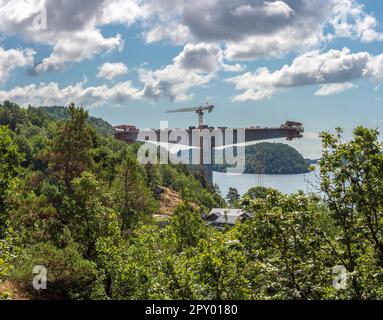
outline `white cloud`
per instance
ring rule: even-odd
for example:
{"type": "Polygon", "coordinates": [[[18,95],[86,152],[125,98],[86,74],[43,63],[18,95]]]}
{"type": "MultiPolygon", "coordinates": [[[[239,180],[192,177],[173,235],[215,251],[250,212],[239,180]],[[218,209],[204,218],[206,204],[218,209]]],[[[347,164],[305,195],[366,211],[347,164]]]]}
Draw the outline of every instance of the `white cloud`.
{"type": "Polygon", "coordinates": [[[232,60],[252,60],[260,58],[277,58],[286,55],[291,52],[296,50],[301,51],[306,51],[317,47],[325,39],[321,33],[315,32],[308,35],[306,34],[307,30],[287,28],[272,36],[268,35],[264,35],[250,36],[244,40],[233,42],[226,44],[225,52],[225,58],[232,60]]]}
{"type": "Polygon", "coordinates": [[[322,85],[320,89],[314,94],[317,96],[326,96],[340,93],[345,91],[357,87],[353,84],[348,82],[344,83],[339,83],[322,85]]]}
{"type": "Polygon", "coordinates": [[[383,34],[377,31],[378,22],[374,16],[366,12],[364,6],[360,5],[357,0],[277,0],[273,1],[255,0],[233,0],[229,1],[209,0],[196,0],[192,1],[178,0],[22,0],[0,0],[0,32],[6,35],[19,35],[31,42],[52,46],[52,53],[35,67],[36,73],[61,70],[69,63],[90,59],[97,55],[115,50],[122,50],[124,43],[121,35],[104,36],[101,28],[106,25],[115,24],[123,24],[127,27],[139,22],[147,42],[169,40],[176,44],[197,43],[220,43],[224,49],[224,57],[228,59],[254,59],[266,57],[279,57],[294,51],[310,50],[318,48],[324,42],[339,37],[354,37],[366,42],[383,40],[383,34]],[[35,29],[32,22],[41,12],[44,7],[47,13],[48,24],[46,29],[35,29]],[[348,17],[342,23],[342,16],[348,17]],[[335,30],[329,33],[329,26],[335,30]]]}
{"type": "Polygon", "coordinates": [[[191,100],[192,96],[188,91],[193,87],[205,85],[211,81],[214,77],[214,74],[210,74],[195,72],[181,68],[174,63],[163,68],[154,71],[143,69],[139,69],[139,79],[145,85],[144,92],[145,97],[151,99],[166,98],[170,100],[181,101],[191,100]]]}
{"type": "MultiPolygon", "coordinates": [[[[186,45],[181,53],[173,59],[173,63],[157,70],[149,70],[142,67],[138,70],[140,82],[144,83],[142,89],[133,88],[130,82],[121,82],[111,87],[104,86],[94,87],[84,87],[84,82],[60,89],[57,83],[34,85],[19,87],[7,92],[0,92],[0,99],[7,99],[15,101],[21,104],[47,105],[56,104],[62,104],[66,101],[74,101],[78,104],[83,104],[89,106],[102,104],[107,102],[118,103],[129,98],[136,99],[146,98],[150,99],[165,98],[178,101],[185,101],[192,97],[189,91],[194,87],[206,85],[217,76],[218,71],[235,72],[243,70],[243,66],[236,64],[230,65],[224,63],[223,53],[218,44],[195,44],[191,43],[186,45]]],[[[98,69],[98,78],[113,79],[119,75],[125,74],[128,70],[123,63],[106,63],[98,69]]]]}
{"type": "Polygon", "coordinates": [[[367,67],[367,69],[366,73],[371,76],[373,80],[377,83],[380,83],[383,79],[383,54],[382,54],[372,58],[367,67]]]}
{"type": "Polygon", "coordinates": [[[267,56],[280,56],[296,50],[317,48],[324,41],[338,37],[354,37],[366,42],[383,40],[383,34],[377,31],[378,23],[374,16],[365,12],[365,8],[355,0],[278,0],[274,1],[254,0],[234,0],[230,1],[208,0],[186,1],[182,0],[39,0],[0,0],[0,31],[6,35],[20,35],[28,41],[49,45],[53,48],[51,55],[45,58],[36,68],[36,72],[61,70],[68,62],[77,62],[91,58],[102,53],[122,49],[124,42],[120,34],[106,37],[102,34],[101,27],[112,24],[122,24],[129,26],[141,22],[147,42],[166,40],[179,44],[185,44],[189,42],[222,43],[225,48],[225,57],[232,59],[254,59],[267,56]],[[36,29],[32,22],[42,11],[46,9],[48,25],[46,29],[36,29]],[[327,26],[332,26],[335,32],[324,34],[327,26]],[[342,16],[348,17],[342,23],[342,16]]]}
{"type": "Polygon", "coordinates": [[[182,101],[189,100],[192,96],[188,91],[194,87],[208,84],[215,77],[217,72],[221,70],[233,72],[242,70],[242,66],[238,65],[228,65],[223,62],[223,53],[219,46],[214,44],[196,44],[190,43],[185,46],[183,51],[173,59],[173,63],[161,69],[153,71],[147,70],[143,68],[139,70],[139,78],[141,82],[145,84],[144,93],[147,98],[154,99],[165,97],[171,100],[182,101]]]}
{"type": "Polygon", "coordinates": [[[240,59],[249,60],[267,57],[279,57],[295,51],[310,50],[317,49],[321,44],[326,43],[337,37],[345,37],[359,39],[366,42],[383,40],[383,34],[377,31],[378,24],[374,16],[366,12],[364,6],[359,4],[357,0],[287,0],[281,1],[241,0],[221,1],[215,0],[173,1],[163,1],[145,0],[146,8],[152,14],[145,16],[146,38],[148,42],[169,40],[177,44],[184,44],[188,42],[223,43],[225,47],[225,57],[232,59],[240,59]]]}
{"type": "Polygon", "coordinates": [[[268,99],[270,99],[273,95],[275,91],[272,89],[261,89],[259,90],[248,90],[241,94],[234,97],[232,98],[233,102],[253,101],[262,101],[268,99]]]}
{"type": "MultiPolygon", "coordinates": [[[[238,64],[229,64],[228,61],[280,57],[292,52],[300,54],[292,66],[273,72],[263,69],[231,79],[243,93],[235,97],[235,101],[253,100],[257,101],[269,98],[281,88],[312,84],[322,85],[317,94],[340,92],[348,86],[340,84],[368,76],[380,82],[382,71],[382,57],[372,57],[367,53],[345,54],[345,61],[323,54],[323,58],[333,62],[340,70],[325,70],[332,67],[331,63],[321,62],[319,53],[314,53],[315,60],[301,53],[316,49],[339,37],[353,38],[364,42],[383,41],[383,33],[378,31],[379,23],[373,15],[366,12],[365,7],[356,0],[235,0],[228,1],[212,0],[65,0],[0,0],[0,33],[6,36],[19,35],[28,42],[46,45],[52,48],[52,52],[33,68],[36,73],[61,70],[71,63],[93,58],[98,55],[124,49],[125,42],[120,34],[105,35],[102,28],[107,25],[120,24],[129,27],[138,22],[147,43],[166,40],[173,43],[185,45],[184,51],[174,59],[172,64],[157,70],[139,69],[139,76],[145,87],[143,91],[147,97],[156,98],[164,96],[176,100],[185,100],[191,97],[189,92],[192,87],[207,85],[220,71],[237,72],[245,68],[238,64]],[[42,11],[45,7],[47,14],[47,29],[35,29],[32,22],[42,11]],[[307,61],[320,65],[306,66],[307,61]]],[[[109,80],[123,73],[117,70],[109,72],[100,70],[99,76],[109,80]]],[[[0,69],[5,79],[13,67],[9,66],[0,69]]]]}
{"type": "Polygon", "coordinates": [[[128,72],[128,68],[125,64],[121,63],[106,63],[99,67],[97,77],[99,78],[103,78],[109,80],[111,80],[117,77],[125,74],[128,72]]]}
{"type": "Polygon", "coordinates": [[[58,40],[55,45],[52,54],[47,58],[43,59],[43,61],[35,67],[35,71],[38,73],[49,71],[58,71],[64,68],[67,62],[79,62],[85,59],[89,59],[98,54],[115,50],[122,48],[123,43],[120,35],[109,38],[105,38],[100,34],[98,30],[88,30],[85,32],[80,32],[72,33],[69,37],[64,37],[58,40]]]}
{"type": "Polygon", "coordinates": [[[81,82],[61,89],[58,83],[52,82],[47,84],[43,83],[38,85],[32,84],[27,86],[14,88],[9,91],[0,91],[0,101],[6,100],[10,100],[22,105],[46,106],[55,105],[61,105],[73,102],[79,105],[86,107],[96,106],[105,104],[116,105],[120,105],[125,103],[130,100],[140,99],[142,97],[142,93],[137,89],[133,87],[130,81],[121,82],[109,87],[105,85],[94,87],[85,87],[85,82],[81,82]]]}
{"type": "MultiPolygon", "coordinates": [[[[149,17],[147,22],[148,30],[145,38],[150,42],[168,39],[178,44],[192,41],[196,43],[200,42],[215,43],[222,42],[225,46],[225,57],[232,59],[254,59],[267,56],[271,51],[273,56],[279,56],[300,48],[305,45],[311,48],[318,45],[324,38],[323,33],[324,24],[328,21],[335,0],[316,0],[312,1],[298,0],[273,1],[247,0],[235,0],[222,2],[217,0],[198,0],[194,1],[172,1],[173,8],[170,15],[165,18],[151,22],[149,17]]],[[[149,2],[152,11],[159,10],[158,3],[154,6],[149,2]]]]}
{"type": "Polygon", "coordinates": [[[235,101],[253,100],[258,101],[264,98],[270,98],[271,95],[280,89],[310,85],[326,85],[316,93],[317,95],[332,94],[351,88],[350,81],[364,78],[368,78],[377,81],[381,81],[382,77],[381,70],[383,70],[383,54],[378,56],[372,56],[367,52],[351,53],[349,49],[345,48],[342,50],[331,50],[325,53],[321,53],[318,51],[310,52],[297,57],[290,65],[285,65],[279,70],[271,72],[266,68],[261,68],[254,72],[248,72],[239,76],[230,78],[227,81],[235,84],[237,90],[244,90],[244,93],[234,98],[235,101]]]}
{"type": "Polygon", "coordinates": [[[30,49],[22,50],[13,49],[9,50],[6,50],[0,47],[0,85],[7,81],[11,71],[17,68],[21,67],[25,67],[33,65],[35,51],[30,49]]]}
{"type": "Polygon", "coordinates": [[[219,45],[215,44],[198,43],[198,44],[189,43],[185,46],[183,51],[174,59],[174,63],[184,69],[210,73],[215,72],[221,69],[225,71],[238,72],[243,70],[243,66],[238,64],[234,65],[229,65],[224,63],[224,55],[219,45]]]}
{"type": "Polygon", "coordinates": [[[376,31],[378,23],[374,16],[365,12],[364,5],[359,4],[356,0],[337,0],[333,12],[334,14],[331,23],[335,31],[335,36],[359,39],[363,42],[383,41],[383,33],[376,31]]]}
{"type": "Polygon", "coordinates": [[[102,9],[101,17],[98,24],[103,25],[120,23],[129,26],[133,24],[137,21],[144,18],[148,17],[149,13],[146,7],[142,5],[142,1],[126,0],[109,0],[104,2],[102,9]]]}
{"type": "Polygon", "coordinates": [[[119,23],[130,25],[144,15],[143,11],[136,0],[81,0],[68,0],[64,1],[58,0],[0,0],[0,32],[6,35],[19,35],[28,41],[51,46],[53,49],[52,53],[36,66],[35,71],[39,73],[46,71],[55,71],[60,70],[70,62],[76,62],[92,58],[96,55],[106,52],[122,49],[124,44],[121,35],[117,34],[113,36],[105,37],[100,30],[100,26],[108,24],[119,23]],[[39,16],[46,11],[47,23],[47,28],[43,29],[36,27],[32,21],[39,16]]]}
{"type": "Polygon", "coordinates": [[[281,16],[287,18],[294,14],[295,12],[289,5],[282,1],[275,1],[273,2],[264,2],[263,4],[256,6],[252,6],[248,4],[238,6],[232,11],[233,15],[244,18],[251,17],[256,17],[260,15],[269,17],[274,16],[281,16]]]}
{"type": "Polygon", "coordinates": [[[189,29],[185,26],[181,25],[177,23],[171,23],[167,25],[160,24],[151,28],[150,30],[145,33],[145,38],[148,43],[152,43],[167,39],[171,40],[172,43],[179,45],[185,44],[189,40],[191,40],[189,29]]]}

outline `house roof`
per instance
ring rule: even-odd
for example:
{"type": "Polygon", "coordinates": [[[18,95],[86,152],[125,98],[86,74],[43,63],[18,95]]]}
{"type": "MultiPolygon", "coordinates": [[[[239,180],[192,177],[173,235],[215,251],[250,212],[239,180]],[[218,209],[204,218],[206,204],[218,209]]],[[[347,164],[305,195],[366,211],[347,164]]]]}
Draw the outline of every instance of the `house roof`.
{"type": "Polygon", "coordinates": [[[250,217],[250,215],[242,210],[240,209],[215,208],[210,211],[210,212],[206,217],[206,221],[207,219],[210,223],[217,224],[226,224],[233,225],[239,220],[244,217],[250,217]]]}

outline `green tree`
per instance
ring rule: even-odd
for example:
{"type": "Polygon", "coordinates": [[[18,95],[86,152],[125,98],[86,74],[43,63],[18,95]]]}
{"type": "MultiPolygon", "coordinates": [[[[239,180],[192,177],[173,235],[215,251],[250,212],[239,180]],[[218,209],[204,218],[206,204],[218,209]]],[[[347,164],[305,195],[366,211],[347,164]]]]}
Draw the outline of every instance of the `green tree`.
{"type": "Polygon", "coordinates": [[[17,232],[24,245],[32,245],[39,242],[54,241],[58,240],[62,226],[62,225],[57,216],[57,211],[45,195],[41,195],[37,196],[33,191],[25,192],[17,190],[9,197],[9,206],[10,204],[9,214],[10,218],[7,224],[16,232],[17,232]]]}
{"type": "Polygon", "coordinates": [[[198,245],[196,250],[189,253],[190,258],[189,262],[190,266],[190,272],[192,275],[192,283],[191,285],[194,295],[197,299],[222,300],[232,299],[236,300],[249,298],[250,294],[250,286],[247,259],[242,245],[238,240],[236,228],[226,233],[214,231],[206,240],[201,240],[198,245]]]}
{"type": "Polygon", "coordinates": [[[87,125],[88,112],[87,112],[82,108],[76,108],[73,102],[68,108],[70,115],[70,119],[66,121],[62,121],[59,126],[58,131],[53,138],[52,142],[52,146],[48,156],[50,168],[58,178],[62,179],[69,190],[71,189],[71,181],[78,176],[84,171],[88,169],[92,162],[92,158],[90,154],[90,149],[92,145],[92,139],[91,130],[87,125]]]}
{"type": "Polygon", "coordinates": [[[244,197],[252,200],[259,198],[265,199],[267,197],[269,190],[268,188],[260,186],[258,186],[252,188],[247,191],[244,197]]]}
{"type": "Polygon", "coordinates": [[[204,221],[201,216],[200,212],[196,209],[192,207],[188,203],[184,203],[175,208],[174,215],[171,221],[171,226],[172,230],[176,236],[177,245],[180,250],[187,248],[196,246],[201,239],[206,238],[207,234],[206,226],[204,221]]]}
{"type": "Polygon", "coordinates": [[[10,135],[10,131],[6,127],[0,126],[0,191],[0,237],[4,232],[5,222],[6,204],[5,202],[7,193],[15,181],[14,180],[16,176],[20,173],[21,168],[21,164],[23,160],[23,156],[20,154],[16,145],[13,141],[10,135]]]}
{"type": "Polygon", "coordinates": [[[240,196],[237,189],[232,187],[230,187],[227,195],[226,198],[228,202],[231,207],[235,207],[237,204],[240,198],[240,196]]]}
{"type": "Polygon", "coordinates": [[[140,219],[149,217],[149,215],[154,213],[158,207],[158,205],[154,198],[152,191],[146,184],[146,174],[144,168],[132,156],[127,155],[117,170],[118,174],[113,186],[115,205],[122,218],[122,228],[126,231],[140,219]]]}
{"type": "Polygon", "coordinates": [[[12,131],[15,131],[18,125],[21,124],[25,123],[26,119],[25,112],[16,104],[9,101],[4,101],[0,106],[0,125],[4,126],[8,126],[12,131]]]}
{"type": "Polygon", "coordinates": [[[98,248],[99,260],[105,268],[105,272],[111,279],[110,289],[112,299],[131,299],[135,300],[156,299],[176,299],[186,296],[178,294],[182,289],[177,276],[179,272],[175,266],[175,261],[177,257],[175,253],[175,237],[168,228],[162,229],[156,226],[142,225],[136,228],[131,234],[129,242],[120,241],[116,242],[110,239],[100,239],[97,248],[98,248]]]}
{"type": "Polygon", "coordinates": [[[114,232],[115,228],[118,228],[117,215],[111,208],[112,199],[107,191],[99,181],[95,177],[92,173],[87,172],[83,172],[80,177],[74,179],[72,183],[73,187],[73,197],[68,199],[67,217],[69,230],[72,232],[73,237],[80,246],[81,251],[86,259],[91,259],[95,257],[96,245],[98,238],[107,236],[114,232]]]}
{"type": "Polygon", "coordinates": [[[28,248],[25,252],[17,267],[13,276],[15,280],[24,284],[28,284],[28,288],[35,295],[40,294],[30,288],[33,278],[32,270],[37,265],[44,266],[47,270],[48,275],[47,282],[47,290],[41,293],[50,297],[70,299],[99,299],[105,297],[102,286],[100,284],[99,278],[95,263],[84,259],[79,252],[77,246],[74,242],[70,242],[63,248],[58,248],[50,243],[40,243],[28,248]]]}
{"type": "Polygon", "coordinates": [[[379,131],[359,127],[354,130],[353,137],[350,141],[342,141],[342,130],[338,128],[336,134],[322,133],[324,151],[320,166],[321,187],[333,218],[340,230],[338,242],[339,248],[337,252],[340,262],[348,271],[351,278],[350,296],[357,299],[366,298],[376,298],[381,292],[383,277],[382,269],[383,263],[383,160],[382,145],[379,141],[379,131]],[[375,277],[370,276],[375,273],[375,277]]]}
{"type": "Polygon", "coordinates": [[[252,218],[238,227],[240,231],[240,240],[249,259],[257,272],[252,274],[252,292],[253,298],[296,299],[320,299],[333,297],[335,293],[332,287],[332,269],[337,263],[333,250],[328,241],[335,238],[332,232],[331,223],[327,218],[327,212],[321,205],[318,198],[313,196],[309,197],[301,193],[293,195],[283,195],[275,190],[269,189],[265,198],[246,199],[246,211],[252,213],[252,218]]]}
{"type": "MultiPolygon", "coordinates": [[[[15,240],[11,235],[10,233],[7,233],[3,239],[0,239],[0,286],[2,281],[10,275],[14,266],[13,265],[15,261],[16,256],[15,255],[15,250],[13,249],[15,246],[15,240]]],[[[0,294],[0,300],[3,298],[1,292],[0,294]]],[[[7,299],[7,296],[3,297],[7,299]]]]}

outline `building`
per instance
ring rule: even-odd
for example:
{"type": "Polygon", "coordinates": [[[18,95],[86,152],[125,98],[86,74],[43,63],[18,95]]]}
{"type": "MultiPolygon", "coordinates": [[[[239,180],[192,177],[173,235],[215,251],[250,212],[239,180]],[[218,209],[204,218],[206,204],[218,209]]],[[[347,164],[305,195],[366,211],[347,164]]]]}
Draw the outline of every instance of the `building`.
{"type": "Polygon", "coordinates": [[[217,228],[222,229],[226,226],[234,226],[238,222],[242,222],[251,217],[249,214],[240,209],[215,208],[210,211],[210,212],[205,218],[209,226],[213,226],[217,228]]]}

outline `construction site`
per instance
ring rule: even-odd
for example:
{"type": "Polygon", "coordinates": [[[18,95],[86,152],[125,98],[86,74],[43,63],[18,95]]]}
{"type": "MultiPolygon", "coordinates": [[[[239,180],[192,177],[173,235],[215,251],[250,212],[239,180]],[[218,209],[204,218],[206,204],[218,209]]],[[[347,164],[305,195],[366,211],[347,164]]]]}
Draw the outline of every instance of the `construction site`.
{"type": "MultiPolygon", "coordinates": [[[[229,132],[233,135],[233,140],[228,143],[231,147],[235,147],[240,143],[248,144],[257,141],[281,138],[285,138],[291,140],[303,138],[304,128],[302,123],[294,121],[287,121],[278,127],[268,127],[252,126],[248,128],[239,128],[217,127],[209,126],[204,123],[204,117],[205,113],[210,113],[215,109],[214,105],[208,105],[192,108],[186,108],[170,110],[166,113],[184,113],[193,112],[198,115],[198,126],[191,126],[185,129],[166,129],[167,139],[172,133],[172,131],[182,130],[187,132],[190,140],[188,146],[199,148],[199,165],[203,170],[207,181],[212,185],[212,163],[206,163],[203,156],[207,154],[213,155],[215,148],[227,146],[227,142],[224,137],[227,137],[229,132]],[[211,140],[207,143],[209,150],[204,150],[204,145],[206,149],[206,142],[202,134],[208,132],[219,132],[224,139],[216,140],[213,135],[209,135],[211,140]],[[197,144],[191,138],[200,132],[200,137],[197,144]],[[238,131],[244,133],[244,137],[240,142],[238,139],[238,131]]],[[[155,128],[150,130],[146,129],[142,130],[133,125],[119,125],[114,127],[114,135],[115,139],[131,144],[138,142],[150,142],[157,143],[164,134],[164,129],[155,128]],[[155,139],[153,139],[153,133],[155,133],[155,139]]],[[[166,140],[171,143],[177,143],[177,141],[166,140]]]]}

